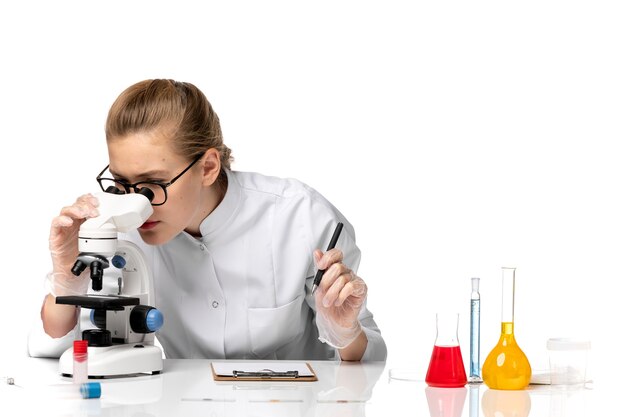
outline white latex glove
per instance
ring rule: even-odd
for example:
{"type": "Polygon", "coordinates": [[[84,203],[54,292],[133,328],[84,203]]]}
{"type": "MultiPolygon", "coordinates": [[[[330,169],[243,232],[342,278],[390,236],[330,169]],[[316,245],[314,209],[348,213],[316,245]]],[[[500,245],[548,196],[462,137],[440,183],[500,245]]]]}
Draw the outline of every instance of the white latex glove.
{"type": "Polygon", "coordinates": [[[364,281],[360,278],[350,269],[342,263],[343,253],[336,248],[324,253],[318,249],[314,253],[315,262],[318,269],[326,270],[315,293],[316,313],[316,321],[321,341],[339,349],[345,348],[353,342],[362,331],[358,316],[367,294],[367,287],[364,281]]]}
{"type": "Polygon", "coordinates": [[[87,194],[78,198],[75,203],[62,209],[59,215],[52,220],[49,238],[49,248],[53,265],[53,271],[47,275],[47,283],[48,289],[52,295],[56,296],[85,294],[89,286],[89,269],[85,270],[79,277],[72,275],[71,269],[78,255],[78,232],[81,224],[87,219],[98,215],[98,200],[92,194],[87,194]]]}

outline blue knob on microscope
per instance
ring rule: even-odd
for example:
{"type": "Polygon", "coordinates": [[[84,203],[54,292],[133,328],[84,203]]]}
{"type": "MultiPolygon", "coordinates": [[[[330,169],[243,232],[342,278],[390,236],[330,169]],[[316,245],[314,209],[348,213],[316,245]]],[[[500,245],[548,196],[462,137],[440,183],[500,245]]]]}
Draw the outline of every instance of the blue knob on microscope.
{"type": "Polygon", "coordinates": [[[129,319],[132,330],[137,333],[149,333],[157,331],[162,327],[164,320],[162,313],[154,307],[146,305],[136,305],[131,311],[129,319]]]}
{"type": "Polygon", "coordinates": [[[112,263],[116,268],[121,269],[126,265],[126,261],[125,258],[119,255],[115,255],[112,259],[112,263]]]}
{"type": "Polygon", "coordinates": [[[146,325],[151,332],[155,332],[161,328],[164,322],[163,314],[157,309],[153,308],[147,313],[146,320],[146,325]]]}

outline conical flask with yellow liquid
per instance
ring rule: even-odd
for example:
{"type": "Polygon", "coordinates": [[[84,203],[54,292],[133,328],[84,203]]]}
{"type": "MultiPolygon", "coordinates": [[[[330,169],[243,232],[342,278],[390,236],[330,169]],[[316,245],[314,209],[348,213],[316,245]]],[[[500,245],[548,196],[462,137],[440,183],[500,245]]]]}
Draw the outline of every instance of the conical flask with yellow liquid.
{"type": "Polygon", "coordinates": [[[500,339],[485,360],[482,371],[483,381],[490,389],[507,390],[520,390],[528,386],[531,378],[531,366],[526,356],[515,340],[514,333],[514,324],[515,268],[502,267],[502,318],[500,339]]]}

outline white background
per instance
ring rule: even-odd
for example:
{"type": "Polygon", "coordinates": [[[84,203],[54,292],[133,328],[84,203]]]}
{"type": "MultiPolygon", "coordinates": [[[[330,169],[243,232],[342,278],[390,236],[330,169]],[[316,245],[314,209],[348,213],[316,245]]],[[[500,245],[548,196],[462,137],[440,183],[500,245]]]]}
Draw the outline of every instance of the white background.
{"type": "Polygon", "coordinates": [[[598,384],[616,377],[623,341],[623,291],[626,226],[624,142],[626,127],[626,12],[620,1],[467,1],[463,2],[371,1],[256,1],[193,2],[179,1],[19,1],[0,4],[0,147],[2,250],[1,352],[3,361],[25,354],[26,333],[39,308],[43,278],[49,267],[47,237],[51,218],[83,192],[96,191],[95,176],[108,161],[103,131],[108,106],[125,87],[146,78],[169,78],[192,82],[204,91],[221,118],[225,140],[235,158],[233,169],[301,179],[320,191],[342,211],[355,226],[363,257],[359,273],[369,285],[369,304],[388,344],[390,366],[426,372],[435,336],[435,312],[448,308],[460,312],[459,338],[468,367],[470,276],[481,277],[483,360],[500,335],[500,266],[517,266],[516,336],[535,370],[547,367],[546,339],[555,336],[589,337],[592,341],[592,371],[598,384]]]}

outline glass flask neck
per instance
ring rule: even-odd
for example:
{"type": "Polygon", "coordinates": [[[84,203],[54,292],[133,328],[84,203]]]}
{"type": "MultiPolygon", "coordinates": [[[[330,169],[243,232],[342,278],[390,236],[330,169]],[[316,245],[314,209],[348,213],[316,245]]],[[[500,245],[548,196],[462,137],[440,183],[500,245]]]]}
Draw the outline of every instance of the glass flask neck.
{"type": "Polygon", "coordinates": [[[472,287],[471,298],[473,300],[480,300],[479,285],[480,278],[471,278],[472,287]]]}
{"type": "Polygon", "coordinates": [[[501,331],[502,335],[513,335],[514,333],[514,326],[513,322],[502,322],[501,325],[501,331]]]}
{"type": "Polygon", "coordinates": [[[501,323],[514,323],[514,309],[515,287],[515,268],[502,267],[502,312],[501,323]]]}
{"type": "Polygon", "coordinates": [[[458,313],[437,313],[437,334],[435,344],[437,346],[459,346],[458,337],[458,321],[459,317],[458,313]]]}

